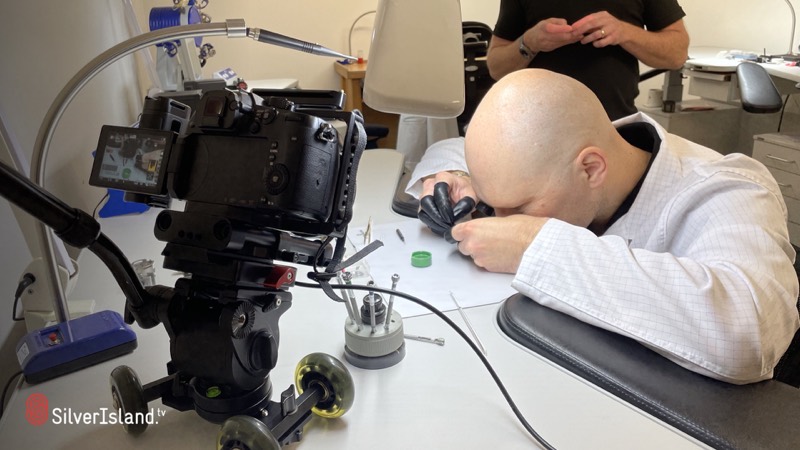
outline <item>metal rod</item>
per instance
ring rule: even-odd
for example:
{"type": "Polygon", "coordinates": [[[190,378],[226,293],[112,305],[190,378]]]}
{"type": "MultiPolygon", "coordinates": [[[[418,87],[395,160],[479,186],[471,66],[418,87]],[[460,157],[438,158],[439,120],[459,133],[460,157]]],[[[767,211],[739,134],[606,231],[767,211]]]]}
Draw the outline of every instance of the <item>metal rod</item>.
{"type": "Polygon", "coordinates": [[[790,9],[791,13],[792,23],[791,31],[790,44],[788,54],[793,56],[794,52],[793,50],[794,48],[794,41],[796,22],[796,17],[794,8],[792,4],[789,0],[785,0],[790,9]]]}
{"type": "MultiPolygon", "coordinates": [[[[369,291],[368,296],[368,302],[370,317],[370,322],[373,335],[375,332],[376,325],[375,304],[375,295],[374,291],[369,291]]],[[[374,286],[375,283],[371,280],[368,284],[368,286],[374,286]]]]}
{"type": "MultiPolygon", "coordinates": [[[[394,294],[395,293],[391,293],[389,298],[386,318],[384,327],[388,332],[391,317],[393,308],[394,294]]],[[[395,273],[391,276],[392,284],[392,291],[396,290],[397,283],[399,280],[399,275],[395,273]]]]}
{"type": "MultiPolygon", "coordinates": [[[[356,319],[350,303],[346,288],[341,288],[341,294],[343,298],[344,303],[346,307],[348,315],[351,321],[351,323],[356,324],[356,319]]],[[[337,273],[336,276],[339,284],[344,285],[344,281],[343,281],[341,273],[337,273]]]]}
{"type": "Polygon", "coordinates": [[[486,356],[487,354],[486,350],[476,333],[471,324],[469,320],[459,304],[456,299],[451,290],[449,293],[458,310],[458,311],[466,324],[472,335],[476,343],[480,349],[482,353],[486,356]]]}
{"type": "MultiPolygon", "coordinates": [[[[348,288],[347,291],[348,297],[351,304],[351,307],[356,317],[357,331],[361,331],[361,317],[355,295],[352,289],[348,288]]],[[[352,273],[345,271],[342,277],[347,285],[352,285],[352,273]]]]}

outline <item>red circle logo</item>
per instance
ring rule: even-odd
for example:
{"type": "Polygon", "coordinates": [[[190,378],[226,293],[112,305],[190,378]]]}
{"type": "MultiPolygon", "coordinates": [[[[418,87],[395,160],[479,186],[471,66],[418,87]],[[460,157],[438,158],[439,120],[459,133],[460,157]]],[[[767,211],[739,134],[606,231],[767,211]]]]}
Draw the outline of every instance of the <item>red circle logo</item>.
{"type": "Polygon", "coordinates": [[[34,426],[41,426],[48,420],[49,410],[48,403],[48,399],[44,394],[38,393],[34,393],[29,395],[26,401],[26,412],[25,416],[27,421],[34,426]]]}

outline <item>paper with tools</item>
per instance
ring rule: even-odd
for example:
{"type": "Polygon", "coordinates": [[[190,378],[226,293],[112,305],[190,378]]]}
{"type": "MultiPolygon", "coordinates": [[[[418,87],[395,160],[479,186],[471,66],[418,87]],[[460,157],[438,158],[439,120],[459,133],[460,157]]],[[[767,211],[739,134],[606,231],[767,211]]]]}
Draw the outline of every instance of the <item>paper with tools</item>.
{"type": "MultiPolygon", "coordinates": [[[[471,259],[459,253],[455,244],[451,244],[433,233],[417,219],[410,219],[405,221],[371,226],[370,232],[372,240],[381,240],[384,245],[366,257],[366,269],[377,286],[391,289],[391,276],[396,273],[400,276],[397,290],[417,297],[443,311],[455,310],[456,306],[450,296],[451,291],[463,308],[497,303],[516,293],[510,285],[514,275],[492,273],[476,266],[471,259]],[[411,253],[420,249],[432,253],[432,266],[421,268],[411,266],[411,253]],[[400,237],[401,233],[405,242],[400,237]]],[[[430,310],[395,295],[394,307],[404,318],[429,313],[430,310]]],[[[348,238],[357,251],[369,243],[364,240],[365,228],[356,228],[349,231],[348,238]]],[[[359,304],[365,293],[359,290],[356,294],[359,304]]],[[[353,282],[361,285],[361,279],[353,282]]]]}

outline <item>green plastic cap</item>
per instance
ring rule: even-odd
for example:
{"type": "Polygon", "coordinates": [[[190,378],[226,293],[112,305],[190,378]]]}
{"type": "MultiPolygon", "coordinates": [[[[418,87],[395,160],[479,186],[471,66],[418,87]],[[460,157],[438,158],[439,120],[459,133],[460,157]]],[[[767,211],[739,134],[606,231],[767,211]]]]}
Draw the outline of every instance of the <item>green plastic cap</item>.
{"type": "Polygon", "coordinates": [[[432,254],[427,251],[414,251],[411,256],[411,262],[412,266],[422,268],[431,266],[432,262],[432,254]]]}

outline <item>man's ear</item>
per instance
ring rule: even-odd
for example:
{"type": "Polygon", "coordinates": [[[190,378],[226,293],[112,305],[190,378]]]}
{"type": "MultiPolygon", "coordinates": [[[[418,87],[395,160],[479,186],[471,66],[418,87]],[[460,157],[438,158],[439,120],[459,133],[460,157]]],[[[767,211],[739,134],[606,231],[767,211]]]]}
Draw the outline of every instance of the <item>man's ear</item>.
{"type": "Polygon", "coordinates": [[[595,188],[601,186],[604,182],[608,172],[607,160],[607,156],[603,149],[593,146],[582,149],[577,156],[576,161],[583,175],[586,179],[590,187],[595,188]]]}

